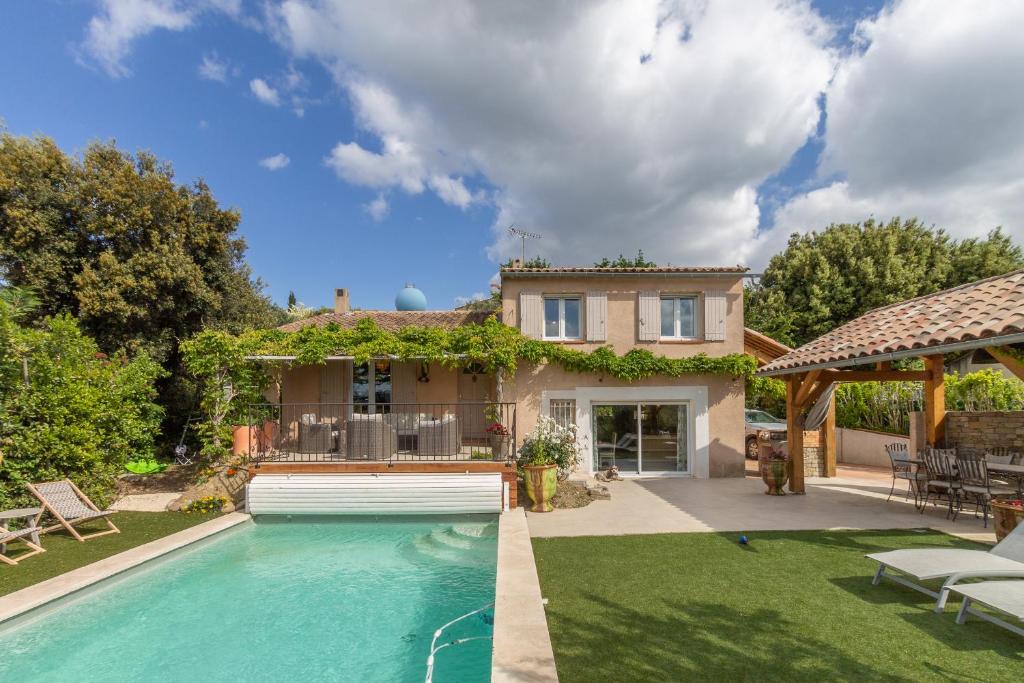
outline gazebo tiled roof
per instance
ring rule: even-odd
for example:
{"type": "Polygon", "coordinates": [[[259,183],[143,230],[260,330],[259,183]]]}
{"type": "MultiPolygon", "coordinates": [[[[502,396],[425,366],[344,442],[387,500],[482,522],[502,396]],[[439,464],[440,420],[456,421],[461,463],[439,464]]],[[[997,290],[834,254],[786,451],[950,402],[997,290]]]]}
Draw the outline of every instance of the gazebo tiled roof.
{"type": "Polygon", "coordinates": [[[764,366],[758,374],[775,375],[820,368],[838,367],[908,356],[923,356],[1024,341],[1024,269],[1004,275],[993,277],[873,310],[798,348],[764,366]]]}

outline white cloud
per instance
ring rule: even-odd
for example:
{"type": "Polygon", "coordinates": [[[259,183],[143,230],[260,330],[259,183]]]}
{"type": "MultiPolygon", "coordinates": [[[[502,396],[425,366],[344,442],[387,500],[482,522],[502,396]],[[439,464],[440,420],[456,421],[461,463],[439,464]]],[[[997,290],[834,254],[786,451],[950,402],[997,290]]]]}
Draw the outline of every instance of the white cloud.
{"type": "Polygon", "coordinates": [[[280,96],[277,90],[269,85],[264,79],[257,78],[250,81],[250,90],[261,102],[276,107],[280,105],[280,96]]]}
{"type": "Polygon", "coordinates": [[[79,47],[79,60],[84,63],[94,62],[111,77],[117,78],[129,76],[131,71],[124,61],[130,56],[135,41],[159,29],[174,31],[181,31],[192,27],[200,15],[207,12],[221,13],[251,28],[259,28],[243,11],[242,0],[97,0],[101,10],[88,23],[83,41],[79,47]]]}
{"type": "Polygon", "coordinates": [[[819,229],[831,222],[862,220],[867,217],[916,216],[959,237],[983,235],[999,224],[1018,239],[1024,238],[1024,174],[1024,88],[1020,87],[1024,64],[1024,43],[1019,38],[1019,27],[1024,24],[1024,3],[994,1],[943,5],[941,12],[928,0],[904,0],[858,25],[857,36],[865,48],[842,62],[827,93],[827,126],[821,172],[839,175],[841,179],[791,200],[777,212],[777,236],[763,238],[783,243],[788,232],[819,229]]]}
{"type": "Polygon", "coordinates": [[[274,171],[282,169],[286,167],[290,164],[290,158],[283,153],[278,153],[278,154],[265,158],[259,161],[259,165],[267,170],[274,171]]]}
{"type": "Polygon", "coordinates": [[[226,60],[221,60],[215,51],[212,53],[204,55],[198,69],[199,76],[204,79],[223,83],[226,82],[229,74],[229,66],[226,60]]]}
{"type": "Polygon", "coordinates": [[[381,192],[379,193],[374,200],[366,204],[363,208],[375,222],[380,222],[386,218],[390,211],[390,207],[388,202],[381,192]]]}
{"type": "Polygon", "coordinates": [[[130,54],[134,40],[158,29],[180,31],[192,26],[194,11],[172,0],[102,0],[100,13],[90,19],[82,46],[83,50],[109,75],[116,78],[130,75],[130,70],[122,61],[130,54]]]}
{"type": "Polygon", "coordinates": [[[476,292],[468,296],[458,296],[454,298],[455,307],[462,306],[468,303],[476,301],[481,301],[489,298],[489,295],[482,292],[476,292]]]}
{"type": "Polygon", "coordinates": [[[831,29],[803,2],[750,3],[658,2],[546,3],[527,8],[517,4],[461,2],[443,13],[426,4],[352,4],[331,0],[287,0],[273,13],[272,34],[297,58],[318,58],[348,93],[358,127],[372,137],[340,141],[326,161],[346,181],[380,189],[399,188],[414,195],[428,190],[455,207],[486,199],[465,180],[491,188],[485,198],[495,203],[493,259],[512,255],[517,246],[501,232],[510,221],[544,234],[544,255],[560,263],[585,263],[602,256],[644,249],[671,263],[735,263],[738,245],[754,239],[759,219],[755,187],[783,166],[814,130],[820,115],[818,99],[830,80],[837,58],[830,49],[831,29]]]}

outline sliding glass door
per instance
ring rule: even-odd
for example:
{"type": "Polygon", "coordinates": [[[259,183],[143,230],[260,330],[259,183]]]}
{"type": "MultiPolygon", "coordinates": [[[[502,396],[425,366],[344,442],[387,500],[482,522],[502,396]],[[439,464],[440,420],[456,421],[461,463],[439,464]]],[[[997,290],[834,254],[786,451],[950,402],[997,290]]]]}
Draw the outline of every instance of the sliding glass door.
{"type": "Polygon", "coordinates": [[[688,441],[689,412],[687,403],[638,403],[600,404],[594,405],[592,411],[593,419],[594,467],[600,471],[614,465],[623,473],[644,473],[689,472],[688,441]]]}

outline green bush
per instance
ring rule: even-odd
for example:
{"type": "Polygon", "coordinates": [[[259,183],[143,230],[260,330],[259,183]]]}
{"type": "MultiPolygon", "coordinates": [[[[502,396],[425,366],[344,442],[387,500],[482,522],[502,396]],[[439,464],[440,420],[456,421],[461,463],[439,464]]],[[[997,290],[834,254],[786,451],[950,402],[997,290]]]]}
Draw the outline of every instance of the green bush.
{"type": "Polygon", "coordinates": [[[129,459],[152,456],[163,410],[155,404],[154,382],[164,371],[146,355],[130,358],[122,354],[107,358],[92,339],[83,334],[74,318],[64,315],[44,320],[38,329],[23,328],[12,319],[12,310],[0,301],[0,340],[5,348],[0,354],[0,507],[14,507],[31,501],[24,488],[25,483],[70,478],[101,506],[113,497],[115,477],[123,471],[129,459]],[[22,360],[27,361],[27,384],[24,380],[22,360]]]}
{"type": "MultiPolygon", "coordinates": [[[[923,385],[919,382],[862,382],[840,384],[836,391],[836,423],[838,427],[865,429],[898,434],[909,434],[909,412],[923,410],[923,385]]],[[[964,375],[945,375],[946,409],[950,411],[1011,411],[1024,409],[1024,381],[1014,378],[1007,378],[997,371],[987,369],[964,375]]],[[[747,408],[759,408],[781,418],[785,416],[785,383],[771,378],[754,377],[747,381],[746,404],[747,408]]]]}
{"type": "Polygon", "coordinates": [[[193,500],[182,508],[183,513],[198,513],[207,514],[221,511],[228,502],[226,498],[219,496],[208,496],[193,500]]]}

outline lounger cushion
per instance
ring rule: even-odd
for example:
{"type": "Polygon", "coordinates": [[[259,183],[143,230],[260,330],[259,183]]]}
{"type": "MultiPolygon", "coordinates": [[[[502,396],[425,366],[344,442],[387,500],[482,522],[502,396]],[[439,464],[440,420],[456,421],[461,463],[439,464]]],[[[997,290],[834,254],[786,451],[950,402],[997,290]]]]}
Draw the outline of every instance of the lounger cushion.
{"type": "Polygon", "coordinates": [[[987,581],[976,583],[954,585],[950,590],[965,596],[1018,618],[1024,620],[1024,581],[1016,580],[1005,580],[1001,581],[987,581]]]}
{"type": "Polygon", "coordinates": [[[922,580],[946,577],[957,573],[984,571],[1019,571],[1024,573],[1024,563],[979,550],[929,548],[931,549],[906,549],[870,554],[867,557],[894,569],[922,580]]]}

